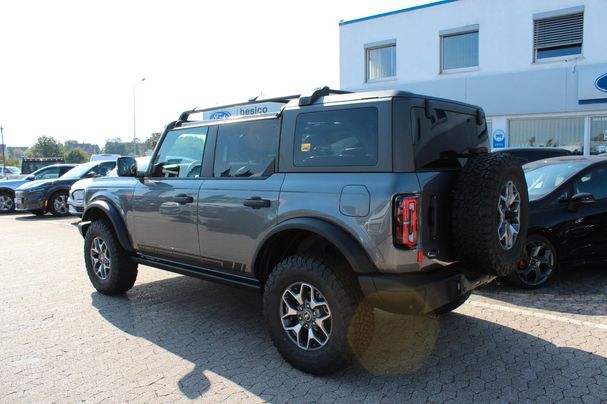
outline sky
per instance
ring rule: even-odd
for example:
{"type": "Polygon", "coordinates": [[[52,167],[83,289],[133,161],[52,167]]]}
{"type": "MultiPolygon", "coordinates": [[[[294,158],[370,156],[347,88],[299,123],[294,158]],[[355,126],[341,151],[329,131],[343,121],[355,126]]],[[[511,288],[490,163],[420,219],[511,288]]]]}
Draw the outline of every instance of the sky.
{"type": "Polygon", "coordinates": [[[106,0],[102,1],[74,0],[0,1],[0,120],[7,146],[31,146],[39,135],[52,136],[62,142],[72,139],[103,146],[106,139],[119,137],[126,141],[133,140],[133,88],[136,93],[136,135],[141,139],[161,130],[184,110],[243,101],[257,95],[283,95],[300,93],[324,85],[339,88],[339,22],[431,2],[426,0],[382,0],[234,1],[174,0],[170,1],[106,0]]]}

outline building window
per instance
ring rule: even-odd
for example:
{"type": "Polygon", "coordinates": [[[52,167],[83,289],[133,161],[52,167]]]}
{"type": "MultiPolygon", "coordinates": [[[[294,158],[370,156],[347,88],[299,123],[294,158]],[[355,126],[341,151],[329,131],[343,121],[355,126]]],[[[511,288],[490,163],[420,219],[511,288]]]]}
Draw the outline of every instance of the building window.
{"type": "Polygon", "coordinates": [[[479,66],[479,35],[478,26],[469,27],[455,30],[441,31],[441,72],[450,70],[475,67],[479,66]]]}
{"type": "Polygon", "coordinates": [[[583,154],[584,132],[584,117],[553,117],[549,118],[515,119],[509,120],[509,147],[558,147],[567,149],[576,154],[583,154]]]}
{"type": "Polygon", "coordinates": [[[596,154],[607,153],[607,116],[597,116],[590,118],[590,154],[596,154]]]}
{"type": "Polygon", "coordinates": [[[366,46],[366,80],[367,82],[385,79],[394,78],[396,77],[396,46],[395,41],[387,44],[375,45],[366,46]]]}
{"type": "Polygon", "coordinates": [[[534,56],[536,61],[544,59],[576,55],[581,55],[582,51],[583,37],[583,12],[577,12],[564,15],[558,15],[545,18],[538,18],[534,15],[534,56]]]}

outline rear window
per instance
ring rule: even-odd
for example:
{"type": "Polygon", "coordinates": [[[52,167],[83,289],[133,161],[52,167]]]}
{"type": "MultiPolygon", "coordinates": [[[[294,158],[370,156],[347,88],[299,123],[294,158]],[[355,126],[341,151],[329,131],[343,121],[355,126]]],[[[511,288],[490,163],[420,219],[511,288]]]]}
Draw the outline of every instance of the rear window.
{"type": "Polygon", "coordinates": [[[304,113],[297,116],[294,146],[294,165],[302,167],[371,166],[376,165],[378,160],[378,110],[374,108],[349,109],[304,113]]]}
{"type": "Polygon", "coordinates": [[[460,167],[460,163],[456,156],[457,153],[463,153],[469,149],[488,145],[486,130],[486,124],[477,125],[475,116],[468,114],[441,109],[433,109],[430,118],[426,117],[424,108],[413,108],[413,126],[415,165],[417,169],[430,169],[444,167],[460,167]]]}

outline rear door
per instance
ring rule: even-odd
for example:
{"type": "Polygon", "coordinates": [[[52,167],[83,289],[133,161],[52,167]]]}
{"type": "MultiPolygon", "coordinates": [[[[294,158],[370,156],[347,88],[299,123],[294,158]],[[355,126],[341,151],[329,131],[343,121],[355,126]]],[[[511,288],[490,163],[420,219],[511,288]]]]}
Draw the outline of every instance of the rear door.
{"type": "Polygon", "coordinates": [[[138,250],[151,255],[178,259],[182,261],[198,262],[200,251],[197,227],[197,204],[198,192],[203,182],[201,178],[202,164],[208,132],[207,127],[173,129],[166,134],[148,172],[149,176],[137,184],[134,192],[132,213],[135,220],[129,221],[134,227],[134,242],[138,250]]]}
{"type": "Polygon", "coordinates": [[[239,272],[249,271],[252,257],[260,240],[276,221],[280,189],[285,175],[276,173],[276,160],[280,127],[280,119],[270,119],[218,125],[214,155],[212,177],[206,179],[200,190],[198,198],[199,236],[202,255],[202,265],[206,267],[239,272]]]}

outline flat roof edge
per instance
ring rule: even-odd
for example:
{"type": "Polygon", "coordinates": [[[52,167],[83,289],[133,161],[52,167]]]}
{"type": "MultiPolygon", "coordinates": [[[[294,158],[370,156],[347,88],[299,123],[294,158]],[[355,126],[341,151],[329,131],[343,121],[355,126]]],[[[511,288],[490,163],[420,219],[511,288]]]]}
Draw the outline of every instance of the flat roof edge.
{"type": "Polygon", "coordinates": [[[441,0],[436,2],[424,4],[408,8],[383,13],[360,18],[347,21],[340,21],[339,25],[341,26],[379,18],[396,14],[404,13],[416,10],[450,3],[458,1],[459,0],[441,0]]]}

